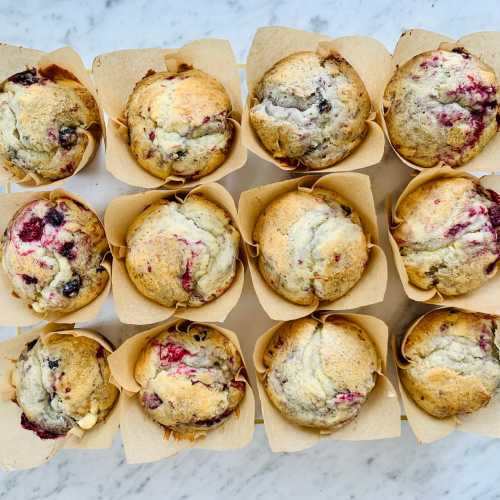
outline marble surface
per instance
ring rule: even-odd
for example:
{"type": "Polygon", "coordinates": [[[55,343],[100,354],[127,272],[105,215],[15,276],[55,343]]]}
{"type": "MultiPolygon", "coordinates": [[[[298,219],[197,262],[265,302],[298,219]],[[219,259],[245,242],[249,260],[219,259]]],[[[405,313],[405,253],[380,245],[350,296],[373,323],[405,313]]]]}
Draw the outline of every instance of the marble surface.
{"type": "MultiPolygon", "coordinates": [[[[119,438],[110,451],[63,451],[50,463],[36,470],[0,474],[0,499],[160,498],[181,499],[216,498],[272,498],[280,496],[291,498],[422,498],[497,498],[496,455],[500,450],[500,442],[486,438],[457,433],[440,442],[425,447],[417,444],[408,426],[403,424],[402,438],[375,442],[324,442],[310,450],[294,454],[271,454],[262,426],[257,426],[254,440],[248,448],[232,452],[217,453],[195,450],[156,464],[126,465],[119,438]]],[[[88,65],[96,54],[123,48],[158,46],[175,47],[193,39],[212,36],[230,39],[240,62],[244,60],[255,29],[265,25],[284,25],[338,36],[356,34],[375,36],[391,50],[403,29],[419,27],[442,32],[453,37],[475,31],[499,29],[500,15],[495,1],[485,1],[457,9],[457,3],[450,1],[425,2],[376,0],[372,2],[348,1],[243,1],[235,0],[178,2],[154,0],[128,2],[117,0],[78,2],[31,0],[20,2],[1,0],[0,5],[0,41],[48,50],[67,44],[78,50],[88,65]]],[[[101,214],[110,198],[135,190],[110,178],[101,155],[65,187],[90,200],[101,214]]],[[[258,306],[248,278],[242,300],[224,325],[237,331],[248,359],[255,338],[272,324],[258,306]]],[[[403,330],[407,323],[426,308],[406,301],[391,265],[388,295],[384,304],[362,309],[387,321],[395,334],[403,330]],[[406,315],[403,320],[400,315],[402,308],[406,315]]],[[[371,176],[379,210],[388,191],[399,191],[411,174],[388,152],[382,165],[363,170],[371,176]]],[[[251,155],[247,166],[222,182],[237,197],[241,189],[284,178],[281,172],[251,155]]],[[[118,323],[109,301],[98,318],[87,325],[101,331],[117,343],[142,328],[122,326],[118,323]]],[[[13,335],[13,330],[0,329],[1,338],[13,335]]]]}

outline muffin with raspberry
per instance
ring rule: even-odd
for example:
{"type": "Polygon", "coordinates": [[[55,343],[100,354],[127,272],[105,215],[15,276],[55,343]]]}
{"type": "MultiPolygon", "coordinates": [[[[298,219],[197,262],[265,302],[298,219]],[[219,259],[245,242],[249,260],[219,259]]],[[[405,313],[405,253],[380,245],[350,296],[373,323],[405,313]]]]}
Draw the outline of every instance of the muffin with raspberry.
{"type": "Polygon", "coordinates": [[[21,425],[26,429],[33,431],[42,439],[53,439],[64,436],[73,428],[88,430],[104,420],[112,408],[118,396],[118,389],[110,381],[110,370],[107,362],[108,350],[95,340],[79,334],[77,329],[74,334],[51,334],[28,343],[16,362],[12,377],[12,381],[16,391],[16,401],[22,410],[21,425]]]}
{"type": "Polygon", "coordinates": [[[162,72],[150,72],[136,85],[128,100],[125,112],[125,120],[129,130],[130,149],[141,167],[155,176],[164,179],[174,176],[186,179],[198,179],[211,173],[225,161],[230,148],[234,131],[230,118],[232,107],[229,96],[223,86],[214,78],[199,70],[191,69],[180,73],[162,72]]]}
{"type": "Polygon", "coordinates": [[[392,230],[394,238],[398,245],[410,283],[424,290],[434,289],[446,296],[456,296],[475,290],[496,275],[500,253],[500,196],[494,191],[485,189],[474,179],[462,177],[440,178],[427,182],[405,197],[398,206],[396,214],[398,226],[392,230]]]}
{"type": "Polygon", "coordinates": [[[443,162],[454,167],[462,165],[478,155],[497,132],[498,95],[498,82],[494,70],[476,57],[463,49],[457,48],[452,50],[434,50],[417,55],[398,68],[385,90],[385,120],[391,143],[401,156],[421,167],[431,167],[443,162]]]}
{"type": "Polygon", "coordinates": [[[241,357],[235,345],[218,331],[208,326],[194,324],[187,328],[171,327],[151,339],[140,354],[135,367],[135,377],[140,387],[139,397],[142,405],[153,420],[182,437],[195,438],[202,433],[219,427],[236,411],[245,394],[244,368],[241,357]]]}
{"type": "Polygon", "coordinates": [[[70,176],[79,165],[89,142],[89,134],[93,135],[98,143],[101,128],[98,107],[90,92],[68,72],[52,66],[46,70],[30,68],[7,79],[0,87],[0,160],[5,168],[19,179],[31,174],[39,178],[44,184],[70,176]]]}
{"type": "Polygon", "coordinates": [[[152,300],[167,307],[174,307],[178,305],[197,307],[212,301],[224,293],[232,284],[236,275],[240,236],[229,214],[222,208],[200,195],[190,195],[182,202],[175,200],[163,199],[146,208],[135,220],[128,230],[126,241],[127,245],[126,266],[130,278],[140,293],[152,300]]]}
{"type": "Polygon", "coordinates": [[[401,347],[402,356],[406,361],[405,366],[399,367],[399,376],[406,391],[419,407],[434,417],[445,418],[466,413],[471,413],[488,404],[500,385],[500,362],[498,352],[497,332],[499,324],[499,317],[447,308],[430,312],[420,320],[405,339],[401,347]]]}
{"type": "Polygon", "coordinates": [[[22,207],[12,218],[4,234],[2,244],[2,265],[16,295],[37,313],[44,317],[72,312],[84,306],[96,298],[104,288],[109,278],[108,272],[102,265],[105,255],[109,250],[103,227],[95,214],[89,209],[74,199],[64,196],[51,199],[37,199],[22,207]]]}
{"type": "Polygon", "coordinates": [[[348,202],[335,192],[324,189],[315,188],[310,191],[296,190],[285,194],[272,201],[259,216],[253,232],[253,240],[259,247],[258,266],[265,281],[277,293],[288,300],[300,305],[309,305],[319,302],[331,302],[343,296],[356,285],[365,270],[369,255],[368,240],[358,215],[348,202]]]}
{"type": "Polygon", "coordinates": [[[379,363],[377,352],[372,342],[363,329],[353,322],[341,317],[331,317],[325,322],[309,317],[284,323],[275,333],[266,348],[263,360],[265,370],[261,378],[269,399],[285,418],[299,425],[327,431],[332,431],[346,425],[357,416],[375,385],[379,363]]]}

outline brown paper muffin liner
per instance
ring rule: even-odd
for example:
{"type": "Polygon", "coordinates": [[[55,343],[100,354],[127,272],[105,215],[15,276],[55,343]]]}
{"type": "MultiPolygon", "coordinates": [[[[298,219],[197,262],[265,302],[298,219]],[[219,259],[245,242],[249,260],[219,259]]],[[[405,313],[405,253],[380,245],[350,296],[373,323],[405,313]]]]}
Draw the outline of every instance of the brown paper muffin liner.
{"type": "MultiPolygon", "coordinates": [[[[45,327],[24,333],[6,341],[0,343],[0,419],[2,423],[0,434],[0,467],[7,470],[27,469],[39,466],[48,461],[61,449],[102,449],[110,447],[119,427],[119,395],[115,405],[104,421],[87,431],[77,428],[70,430],[66,436],[60,438],[43,440],[36,436],[34,432],[24,429],[20,423],[22,410],[13,399],[15,395],[15,388],[12,384],[11,377],[15,362],[18,358],[27,343],[40,337],[47,338],[55,332],[66,335],[84,336],[95,340],[109,352],[113,351],[112,347],[104,337],[97,333],[89,330],[73,329],[73,324],[57,324],[49,323],[45,327]]],[[[111,379],[111,383],[117,384],[111,379]]]]}
{"type": "MultiPolygon", "coordinates": [[[[7,185],[12,182],[28,188],[43,186],[52,188],[60,185],[76,174],[91,162],[96,153],[100,143],[101,135],[105,133],[104,118],[99,99],[91,77],[78,53],[69,47],[64,47],[48,53],[36,50],[4,44],[0,44],[0,82],[4,82],[8,78],[14,74],[25,70],[29,67],[36,67],[42,70],[54,66],[72,74],[74,78],[86,88],[96,101],[99,111],[101,124],[96,124],[86,131],[88,142],[82,158],[72,175],[55,181],[49,181],[33,173],[28,173],[22,177],[18,177],[4,168],[0,168],[0,184],[7,185]]],[[[4,83],[0,83],[1,88],[4,83]]]]}
{"type": "Polygon", "coordinates": [[[284,27],[263,27],[256,32],[247,60],[246,69],[248,96],[242,119],[242,138],[245,146],[258,156],[285,171],[314,174],[355,170],[379,163],[383,156],[385,143],[382,130],[375,121],[376,111],[380,105],[379,100],[391,69],[391,56],[384,46],[373,38],[356,36],[333,38],[322,35],[284,27]],[[345,158],[333,166],[319,170],[313,170],[303,166],[294,166],[275,158],[264,147],[251,125],[249,115],[250,106],[254,101],[255,87],[269,69],[280,60],[295,52],[310,51],[326,54],[333,52],[338,53],[352,65],[362,80],[370,97],[373,111],[367,123],[368,130],[363,142],[345,158]]]}
{"type": "MultiPolygon", "coordinates": [[[[129,324],[144,325],[166,320],[175,314],[177,317],[194,321],[201,321],[222,322],[237,303],[241,295],[244,281],[244,266],[242,260],[238,260],[234,281],[226,291],[216,299],[199,307],[184,307],[181,303],[176,307],[166,307],[151,300],[140,293],[130,279],[125,264],[126,250],[126,237],[128,229],[132,223],[146,207],[162,199],[173,198],[181,202],[192,194],[197,194],[203,196],[226,210],[232,217],[234,226],[240,231],[238,226],[236,208],[232,197],[220,184],[213,183],[199,186],[191,190],[186,189],[168,190],[156,190],[118,197],[112,200],[106,210],[104,220],[106,232],[114,258],[113,263],[113,295],[117,314],[121,322],[129,324]]],[[[240,258],[244,258],[243,242],[240,240],[240,258]]]]}
{"type": "Polygon", "coordinates": [[[497,274],[477,289],[465,294],[457,296],[445,296],[439,293],[437,289],[423,290],[410,283],[397,243],[392,235],[392,231],[402,222],[397,215],[398,207],[405,197],[427,182],[442,178],[468,178],[477,182],[486,188],[494,190],[500,193],[500,176],[490,175],[481,178],[477,178],[472,175],[449,166],[445,165],[425,169],[411,180],[392,208],[389,199],[386,212],[388,227],[388,237],[397,270],[406,294],[410,299],[420,302],[466,309],[491,314],[500,314],[500,274],[497,267],[497,274]]]}
{"type": "MultiPolygon", "coordinates": [[[[137,396],[140,388],[134,377],[136,361],[149,340],[174,325],[180,331],[187,331],[194,323],[179,319],[172,319],[162,324],[137,334],[127,340],[109,358],[112,375],[122,388],[124,393],[121,399],[120,418],[120,425],[127,463],[150,462],[173,456],[181,451],[191,448],[197,448],[215,450],[228,450],[241,448],[249,444],[253,436],[254,428],[255,404],[253,391],[248,381],[241,374],[238,379],[246,383],[245,395],[237,409],[222,426],[200,434],[198,438],[194,440],[176,438],[173,434],[151,419],[144,410],[137,396]]],[[[205,323],[196,323],[215,329],[229,339],[237,347],[245,366],[245,362],[236,333],[216,325],[205,323]]]]}
{"type": "Polygon", "coordinates": [[[318,309],[336,311],[356,308],[380,302],[384,299],[387,282],[387,264],[385,255],[378,243],[378,225],[370,181],[367,175],[352,172],[330,174],[320,178],[311,175],[262,186],[243,192],[240,197],[238,212],[239,224],[246,248],[248,263],[255,291],[261,305],[270,318],[284,321],[303,317],[318,309]],[[253,240],[253,231],[259,215],[272,200],[290,191],[299,190],[309,191],[315,188],[321,188],[334,191],[350,202],[359,215],[369,243],[369,259],[362,277],[348,293],[333,302],[317,302],[308,306],[294,304],[278,294],[268,285],[260,273],[257,262],[259,247],[253,240]]]}
{"type": "Polygon", "coordinates": [[[217,39],[202,39],[190,43],[177,50],[171,49],[137,49],[117,51],[97,56],[93,63],[93,74],[104,109],[110,117],[107,124],[106,159],[106,167],[110,173],[118,179],[130,185],[146,188],[166,187],[171,189],[181,187],[191,187],[216,181],[243,166],[247,158],[247,152],[241,141],[240,123],[241,117],[241,93],[238,67],[229,41],[217,39]],[[182,177],[170,176],[165,180],[154,176],[140,166],[131,152],[128,143],[128,129],[123,119],[123,114],[129,97],[138,81],[142,79],[149,70],[179,72],[184,64],[203,71],[215,78],[223,85],[231,100],[233,110],[232,117],[235,132],[230,152],[222,165],[211,173],[201,178],[188,181],[182,177]]]}
{"type": "MultiPolygon", "coordinates": [[[[378,120],[394,152],[403,163],[414,169],[421,171],[430,169],[419,166],[402,157],[391,143],[384,117],[384,106],[383,97],[386,87],[397,68],[417,55],[427,51],[443,48],[448,50],[457,47],[462,47],[479,58],[494,69],[500,86],[500,32],[482,32],[469,34],[455,41],[443,35],[420,29],[412,29],[403,32],[395,48],[392,58],[392,69],[382,87],[382,93],[378,101],[380,105],[377,111],[378,120]]],[[[500,154],[500,134],[497,130],[497,133],[479,154],[465,164],[453,169],[458,171],[473,172],[478,171],[495,172],[498,168],[498,158],[500,154]]],[[[445,165],[444,161],[436,166],[445,165]]]]}
{"type": "MultiPolygon", "coordinates": [[[[52,313],[44,315],[35,313],[26,303],[14,295],[9,279],[2,266],[0,264],[0,307],[2,311],[0,318],[0,326],[27,326],[36,324],[42,320],[60,323],[72,323],[90,321],[96,317],[108,296],[111,288],[111,256],[108,252],[101,264],[108,272],[109,277],[106,285],[99,295],[92,301],[78,310],[64,314],[56,314],[52,313]]],[[[50,191],[21,192],[6,194],[0,194],[0,234],[3,234],[15,213],[30,202],[39,199],[51,200],[63,196],[73,199],[92,211],[100,221],[97,214],[85,200],[78,196],[61,189],[50,191]]]]}
{"type": "Polygon", "coordinates": [[[374,388],[355,419],[343,427],[330,433],[315,429],[300,426],[286,419],[273,404],[269,398],[262,382],[262,377],[266,371],[263,361],[265,351],[274,334],[285,322],[278,323],[257,339],[254,352],[254,363],[257,374],[257,386],[261,404],[266,433],[272,452],[296,452],[312,447],[321,440],[328,439],[350,441],[360,441],[398,437],[401,431],[400,416],[400,409],[397,394],[388,377],[386,364],[388,337],[388,327],[383,321],[372,316],[357,314],[339,314],[318,312],[311,317],[325,322],[331,317],[340,317],[355,323],[366,332],[375,345],[379,358],[378,377],[374,388]]]}
{"type": "Polygon", "coordinates": [[[423,318],[434,311],[429,311],[417,319],[399,340],[396,336],[392,336],[392,350],[397,374],[398,386],[408,422],[419,442],[428,443],[442,439],[456,430],[496,438],[500,438],[500,395],[497,393],[486,406],[473,413],[440,419],[429,414],[419,407],[407,393],[399,377],[399,369],[405,369],[409,364],[404,351],[406,341],[413,330],[423,318]]]}

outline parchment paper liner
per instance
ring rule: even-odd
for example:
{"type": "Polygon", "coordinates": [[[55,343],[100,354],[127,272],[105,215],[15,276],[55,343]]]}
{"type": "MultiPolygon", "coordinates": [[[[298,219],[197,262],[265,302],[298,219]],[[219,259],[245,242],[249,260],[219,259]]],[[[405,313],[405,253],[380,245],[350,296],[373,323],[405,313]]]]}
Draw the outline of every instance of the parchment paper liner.
{"type": "MultiPolygon", "coordinates": [[[[239,230],[236,209],[234,202],[228,191],[218,184],[213,183],[199,186],[189,191],[185,188],[174,190],[156,190],[118,197],[113,199],[108,206],[105,213],[105,228],[113,255],[113,295],[117,314],[121,322],[129,324],[144,325],[166,320],[175,314],[177,317],[194,321],[202,320],[216,322],[222,322],[237,303],[241,295],[244,281],[244,268],[242,260],[238,260],[234,281],[228,289],[218,298],[200,307],[183,307],[179,304],[177,308],[163,306],[149,299],[140,293],[130,279],[125,266],[126,246],[126,236],[128,229],[136,217],[148,206],[161,199],[174,198],[181,202],[191,194],[200,194],[226,210],[232,217],[234,226],[239,230]]],[[[240,241],[240,257],[244,257],[243,242],[240,241]]]]}
{"type": "Polygon", "coordinates": [[[241,141],[240,123],[241,117],[241,94],[239,74],[234,54],[228,41],[217,39],[202,39],[190,43],[177,50],[169,49],[138,49],[117,51],[97,56],[93,63],[93,73],[104,108],[110,118],[107,125],[106,160],[106,167],[110,173],[118,179],[130,185],[147,188],[165,187],[169,188],[188,187],[213,182],[242,167],[247,160],[247,152],[241,141]],[[181,177],[172,176],[164,180],[154,176],[140,166],[131,152],[128,143],[128,129],[122,119],[128,98],[137,82],[141,80],[149,70],[179,72],[182,62],[210,74],[222,84],[230,97],[233,109],[232,120],[234,127],[234,135],[231,149],[224,163],[209,175],[187,182],[181,177]]]}
{"type": "Polygon", "coordinates": [[[195,440],[177,439],[168,431],[151,419],[144,410],[136,396],[140,388],[134,377],[136,361],[142,350],[150,339],[174,325],[181,331],[188,329],[194,324],[198,324],[214,328],[229,339],[237,348],[245,364],[239,341],[235,333],[216,325],[204,323],[194,323],[175,318],[151,329],[141,332],[126,340],[109,359],[112,375],[121,386],[124,394],[121,399],[120,418],[120,425],[127,463],[150,462],[173,456],[183,450],[190,448],[200,448],[214,450],[225,450],[241,448],[249,444],[253,436],[254,428],[255,404],[253,391],[249,383],[242,375],[236,379],[246,382],[245,395],[238,408],[225,422],[222,426],[204,433],[200,431],[200,437],[195,440]]]}
{"type": "MultiPolygon", "coordinates": [[[[417,55],[430,50],[443,49],[450,50],[456,47],[462,47],[492,67],[496,73],[498,86],[500,83],[500,32],[481,32],[469,34],[455,41],[443,35],[420,29],[410,29],[402,34],[396,46],[392,59],[392,69],[389,74],[386,81],[382,87],[382,94],[379,99],[380,105],[378,109],[378,119],[393,150],[402,162],[415,170],[428,170],[428,167],[422,167],[412,163],[400,155],[391,143],[384,116],[383,101],[383,96],[386,87],[397,68],[417,55]]],[[[454,168],[454,170],[472,172],[478,171],[495,172],[498,168],[498,158],[500,154],[500,136],[498,132],[478,155],[464,165],[454,168]]],[[[445,165],[444,161],[436,166],[445,165]]]]}
{"type": "Polygon", "coordinates": [[[410,283],[398,246],[390,230],[394,230],[401,221],[396,215],[399,206],[405,197],[422,185],[429,181],[441,178],[452,178],[463,177],[473,179],[486,188],[492,189],[500,193],[500,176],[488,175],[480,179],[462,170],[455,169],[449,166],[442,166],[425,169],[409,182],[392,209],[389,200],[386,213],[388,221],[388,237],[397,270],[404,289],[409,298],[416,301],[471,310],[491,314],[500,314],[500,274],[497,267],[497,274],[477,289],[466,294],[458,296],[443,296],[434,288],[430,290],[423,290],[410,283]]]}
{"type": "Polygon", "coordinates": [[[266,370],[263,361],[265,351],[273,335],[285,322],[278,323],[258,338],[255,347],[253,360],[257,375],[257,386],[260,399],[265,429],[271,450],[275,452],[294,452],[303,450],[313,446],[323,439],[329,439],[351,441],[357,441],[399,437],[401,428],[400,419],[400,408],[396,391],[387,377],[386,361],[387,357],[388,327],[383,321],[372,316],[357,314],[343,314],[327,313],[318,311],[312,317],[324,322],[333,317],[342,317],[357,324],[366,332],[375,345],[379,358],[378,377],[374,388],[355,419],[344,427],[330,433],[310,428],[300,426],[286,419],[271,402],[261,380],[266,370]]]}
{"type": "MultiPolygon", "coordinates": [[[[50,313],[45,315],[37,314],[25,303],[14,295],[10,281],[2,266],[0,256],[0,308],[2,312],[0,316],[0,326],[27,326],[36,324],[42,320],[60,323],[72,323],[90,321],[96,317],[110,292],[111,286],[111,257],[108,252],[101,264],[108,271],[109,277],[107,284],[98,296],[92,301],[78,310],[64,314],[58,314],[50,313]]],[[[18,210],[32,201],[39,199],[46,199],[51,200],[62,196],[74,199],[90,210],[99,218],[95,211],[83,198],[62,189],[56,189],[52,191],[19,192],[7,194],[0,194],[0,236],[5,231],[11,219],[18,210]]]]}
{"type": "MultiPolygon", "coordinates": [[[[0,433],[0,467],[9,470],[26,469],[39,466],[48,461],[61,449],[65,448],[94,449],[102,449],[110,447],[119,425],[119,395],[113,408],[103,422],[97,424],[91,429],[87,431],[77,428],[70,430],[66,436],[56,439],[43,440],[37,437],[35,433],[21,427],[20,421],[22,410],[12,399],[15,395],[15,390],[11,382],[11,374],[16,361],[27,343],[41,336],[48,337],[54,332],[67,335],[85,336],[94,339],[108,351],[112,352],[112,347],[105,338],[93,331],[77,329],[73,330],[74,325],[49,323],[42,328],[27,332],[0,343],[0,418],[2,423],[0,433]]],[[[116,384],[112,378],[111,383],[116,384]]]]}
{"type": "Polygon", "coordinates": [[[363,174],[348,172],[330,174],[319,178],[312,175],[262,186],[243,192],[240,197],[238,212],[239,223],[247,252],[248,263],[255,291],[261,305],[270,318],[285,321],[305,316],[319,308],[325,310],[347,310],[383,301],[387,283],[387,264],[385,255],[378,243],[378,225],[369,176],[363,174]],[[283,194],[298,189],[309,191],[313,187],[332,190],[344,197],[350,203],[360,216],[365,233],[368,235],[370,251],[367,266],[360,280],[346,295],[332,302],[318,302],[309,306],[295,304],[282,297],[266,284],[258,268],[257,257],[259,252],[258,245],[253,242],[253,229],[262,210],[273,200],[283,194]]]}
{"type": "MultiPolygon", "coordinates": [[[[432,416],[419,407],[407,393],[399,377],[399,372],[396,368],[399,390],[408,421],[418,441],[424,443],[428,443],[442,439],[456,430],[483,435],[489,437],[500,438],[500,395],[498,391],[486,406],[473,413],[441,419],[432,416]]],[[[433,311],[446,308],[442,307],[430,311],[416,319],[402,337],[392,336],[392,350],[396,367],[404,369],[409,363],[402,352],[408,336],[422,319],[433,311]]]]}
{"type": "Polygon", "coordinates": [[[257,30],[250,49],[246,65],[248,96],[242,119],[242,138],[244,145],[259,157],[272,163],[282,170],[298,173],[319,174],[330,172],[351,171],[379,163],[383,156],[385,142],[381,128],[375,121],[375,111],[379,106],[378,101],[391,70],[391,56],[385,47],[373,38],[357,36],[344,37],[333,39],[327,36],[284,27],[264,27],[257,30]],[[306,167],[295,167],[274,157],[265,149],[250,123],[249,110],[254,98],[255,87],[264,75],[276,62],[289,55],[300,51],[312,51],[322,53],[338,52],[353,66],[362,80],[371,99],[373,112],[367,121],[368,131],[362,143],[345,158],[333,166],[319,170],[313,170],[306,167]]]}
{"type": "Polygon", "coordinates": [[[101,125],[100,130],[96,125],[85,131],[88,139],[87,146],[80,161],[72,175],[55,181],[48,181],[41,178],[35,173],[28,173],[23,177],[16,177],[4,168],[0,168],[0,184],[8,185],[11,181],[28,188],[39,186],[50,187],[57,187],[73,176],[89,164],[95,155],[100,144],[101,130],[104,134],[104,118],[94,84],[78,53],[69,47],[64,47],[48,53],[36,50],[4,44],[0,44],[0,83],[4,81],[15,73],[23,71],[29,67],[37,67],[41,69],[54,65],[70,72],[89,92],[94,97],[99,110],[101,125]]]}

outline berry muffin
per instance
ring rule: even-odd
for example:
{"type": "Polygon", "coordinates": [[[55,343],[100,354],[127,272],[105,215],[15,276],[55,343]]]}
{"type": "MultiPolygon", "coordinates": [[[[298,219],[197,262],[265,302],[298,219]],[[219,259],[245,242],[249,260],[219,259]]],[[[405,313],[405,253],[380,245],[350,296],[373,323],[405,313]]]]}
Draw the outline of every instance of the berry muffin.
{"type": "Polygon", "coordinates": [[[184,437],[196,437],[197,433],[220,427],[237,408],[244,396],[246,388],[245,382],[237,379],[244,374],[244,367],[238,350],[226,337],[214,329],[203,325],[193,325],[185,331],[179,331],[174,325],[149,341],[138,358],[135,368],[135,378],[141,387],[139,395],[141,403],[152,419],[166,428],[184,437]]]}
{"type": "Polygon", "coordinates": [[[329,431],[337,429],[352,421],[357,415],[376,383],[378,364],[378,358],[374,345],[364,331],[355,323],[339,317],[330,317],[325,323],[309,317],[284,323],[274,335],[266,349],[263,361],[265,368],[262,381],[269,399],[285,418],[299,425],[329,431]]]}
{"type": "Polygon", "coordinates": [[[16,391],[16,401],[22,410],[21,424],[24,428],[34,431],[41,439],[51,439],[66,435],[73,428],[90,429],[104,420],[113,406],[118,395],[118,390],[110,381],[110,372],[107,360],[108,352],[96,341],[88,337],[65,334],[53,334],[45,338],[40,338],[27,344],[16,363],[12,378],[16,391]]]}
{"type": "Polygon", "coordinates": [[[251,124],[265,147],[274,157],[294,166],[303,165],[311,169],[324,169],[337,163],[348,155],[361,143],[367,132],[367,121],[371,108],[370,100],[362,81],[349,63],[336,53],[324,57],[312,52],[299,52],[291,55],[277,62],[264,76],[257,86],[254,93],[254,102],[250,111],[251,124]]]}
{"type": "Polygon", "coordinates": [[[25,302],[37,313],[43,315],[68,313],[81,308],[96,298],[104,288],[109,278],[107,270],[102,266],[102,262],[109,249],[103,227],[95,214],[76,200],[63,196],[51,200],[41,199],[30,202],[18,211],[11,220],[4,234],[2,244],[2,264],[16,295],[25,302]]]}
{"type": "Polygon", "coordinates": [[[408,195],[399,205],[396,215],[401,222],[393,232],[410,282],[419,288],[426,290],[434,288],[443,295],[454,296],[466,293],[478,288],[496,274],[498,261],[500,256],[500,196],[492,190],[485,190],[475,181],[469,178],[440,178],[426,183],[408,195]]]}
{"type": "Polygon", "coordinates": [[[437,418],[444,418],[464,413],[471,413],[488,404],[500,384],[500,364],[496,336],[499,322],[497,317],[451,309],[442,309],[431,312],[421,319],[406,339],[402,347],[402,354],[409,364],[399,370],[400,379],[408,394],[420,408],[437,418]]]}
{"type": "Polygon", "coordinates": [[[253,234],[253,241],[259,245],[258,266],[263,277],[269,286],[280,295],[292,302],[302,305],[311,305],[318,301],[333,301],[345,295],[361,278],[368,260],[368,242],[359,217],[346,200],[332,191],[321,189],[314,189],[310,191],[295,191],[284,194],[271,202],[259,216],[253,234]]]}
{"type": "Polygon", "coordinates": [[[233,125],[229,119],[232,111],[231,101],[223,86],[216,79],[201,71],[193,69],[176,74],[168,72],[148,73],[135,87],[126,105],[125,118],[129,131],[130,148],[140,166],[155,176],[164,179],[174,176],[190,179],[195,179],[205,176],[213,171],[224,162],[230,149],[233,133],[233,125]]]}
{"type": "Polygon", "coordinates": [[[497,79],[494,70],[463,49],[454,49],[453,51],[437,50],[423,53],[413,58],[398,69],[386,88],[384,97],[386,110],[385,119],[391,143],[401,156],[420,167],[432,167],[442,162],[452,166],[459,166],[474,158],[497,133],[498,89],[497,79]]]}
{"type": "Polygon", "coordinates": [[[239,251],[240,236],[227,212],[212,202],[199,195],[190,195],[182,202],[164,199],[148,207],[137,217],[128,230],[126,241],[127,246],[126,265],[129,276],[139,292],[148,298],[166,307],[181,305],[192,307],[198,307],[217,298],[227,290],[235,278],[239,251]]]}
{"type": "Polygon", "coordinates": [[[98,138],[100,134],[100,121],[98,107],[92,95],[67,72],[54,67],[42,72],[33,68],[9,77],[0,87],[0,160],[5,168],[17,178],[21,178],[33,173],[46,183],[70,176],[78,166],[88,145],[88,135],[89,131],[98,138]]]}

